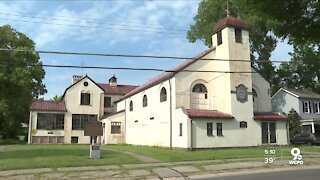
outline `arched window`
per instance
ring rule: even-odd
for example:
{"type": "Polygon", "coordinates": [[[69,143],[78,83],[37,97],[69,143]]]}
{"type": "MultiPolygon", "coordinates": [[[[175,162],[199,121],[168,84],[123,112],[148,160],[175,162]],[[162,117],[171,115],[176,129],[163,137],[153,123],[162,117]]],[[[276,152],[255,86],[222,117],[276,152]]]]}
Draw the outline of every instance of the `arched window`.
{"type": "Polygon", "coordinates": [[[192,92],[203,93],[207,93],[207,88],[202,84],[199,83],[197,84],[193,87],[192,92]]]}
{"type": "Polygon", "coordinates": [[[163,102],[167,100],[167,92],[165,88],[163,87],[160,92],[160,102],[163,102]]]}
{"type": "Polygon", "coordinates": [[[147,96],[145,94],[143,97],[143,107],[146,107],[147,105],[147,96]]]}
{"type": "Polygon", "coordinates": [[[208,92],[208,91],[205,85],[200,83],[196,83],[192,88],[190,105],[191,109],[209,109],[208,92]]]}
{"type": "Polygon", "coordinates": [[[133,111],[133,103],[134,102],[130,101],[130,103],[129,107],[130,105],[129,110],[132,111],[133,111]]]}

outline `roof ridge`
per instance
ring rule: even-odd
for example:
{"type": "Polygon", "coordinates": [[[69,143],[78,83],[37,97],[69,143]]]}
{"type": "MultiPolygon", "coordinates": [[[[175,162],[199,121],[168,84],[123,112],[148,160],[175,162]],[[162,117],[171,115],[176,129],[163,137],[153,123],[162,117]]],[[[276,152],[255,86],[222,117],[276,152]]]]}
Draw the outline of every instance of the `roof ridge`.
{"type": "Polygon", "coordinates": [[[169,70],[170,72],[167,71],[163,72],[156,76],[150,79],[145,83],[131,91],[117,101],[114,102],[118,102],[126,98],[136,94],[144,90],[169,78],[173,76],[184,69],[185,68],[197,61],[204,56],[216,49],[216,47],[211,47],[207,49],[198,54],[190,59],[186,59],[183,63],[177,65],[169,70]]]}

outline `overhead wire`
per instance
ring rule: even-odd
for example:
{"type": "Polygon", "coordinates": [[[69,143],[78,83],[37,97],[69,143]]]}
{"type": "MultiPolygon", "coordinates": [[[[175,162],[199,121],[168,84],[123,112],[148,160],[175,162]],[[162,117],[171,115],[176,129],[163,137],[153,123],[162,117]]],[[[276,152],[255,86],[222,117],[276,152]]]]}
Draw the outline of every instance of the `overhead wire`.
{"type": "Polygon", "coordinates": [[[66,24],[56,23],[46,22],[34,21],[26,20],[16,19],[0,18],[1,20],[14,21],[22,22],[27,23],[45,24],[52,25],[66,26],[75,27],[84,27],[95,28],[99,28],[113,30],[129,31],[142,32],[153,33],[157,33],[173,35],[183,35],[185,34],[171,32],[165,31],[154,31],[148,30],[134,29],[118,28],[103,26],[92,26],[82,25],[66,24]]]}
{"type": "MultiPolygon", "coordinates": [[[[36,19],[42,19],[56,21],[68,22],[77,23],[85,23],[101,25],[121,26],[123,27],[144,28],[160,30],[169,30],[178,31],[187,32],[187,30],[183,29],[172,28],[164,27],[144,26],[132,25],[125,24],[107,23],[106,23],[99,21],[86,20],[81,18],[82,19],[77,18],[77,20],[73,20],[54,18],[42,17],[36,16],[32,16],[16,14],[6,13],[0,12],[1,15],[13,16],[18,17],[36,19]]],[[[58,24],[61,25],[69,25],[67,24],[58,24]]],[[[21,19],[17,20],[20,21],[20,20],[21,19]]],[[[51,23],[54,24],[56,23],[51,23]]],[[[76,19],[75,17],[74,19],[76,19]]]]}
{"type": "Polygon", "coordinates": [[[76,68],[91,69],[118,70],[122,70],[141,71],[149,71],[168,72],[173,72],[171,73],[180,72],[190,72],[209,73],[228,73],[232,74],[239,73],[256,73],[258,72],[250,71],[227,71],[207,70],[190,70],[186,69],[178,70],[169,70],[157,68],[140,68],[122,67],[118,67],[98,66],[94,66],[66,65],[61,65],[41,64],[25,64],[7,63],[0,63],[0,66],[6,66],[10,65],[11,66],[30,67],[48,67],[67,68],[76,68]]]}
{"type": "Polygon", "coordinates": [[[149,55],[142,55],[124,54],[120,54],[102,53],[98,53],[78,52],[56,51],[33,50],[19,49],[12,49],[0,48],[0,51],[19,52],[37,53],[42,54],[48,54],[69,55],[88,56],[92,56],[113,57],[118,57],[137,58],[141,58],[162,59],[167,59],[188,60],[195,60],[193,59],[208,61],[214,60],[215,61],[225,61],[246,62],[254,62],[269,63],[271,62],[276,63],[289,62],[286,60],[258,60],[238,59],[232,59],[212,58],[206,58],[200,57],[202,58],[194,57],[189,57],[169,56],[149,55]]]}
{"type": "MultiPolygon", "coordinates": [[[[148,25],[140,23],[128,21],[126,21],[126,24],[129,24],[140,25],[140,26],[145,28],[146,27],[159,27],[159,24],[152,24],[148,23],[148,25]]],[[[7,12],[19,14],[24,14],[25,16],[25,12],[19,11],[11,11],[13,10],[8,11],[4,9],[0,9],[0,12],[7,12]]],[[[63,16],[59,15],[58,18],[62,18],[73,19],[79,20],[79,17],[63,16]]],[[[86,18],[81,17],[82,20],[93,21],[93,22],[96,21],[100,22],[101,20],[98,19],[86,18]]],[[[186,28],[185,27],[173,25],[170,25],[169,29],[173,28],[172,29],[178,28],[178,29],[182,28],[186,28]]],[[[39,15],[33,14],[27,14],[30,16],[37,16],[39,15]]],[[[55,15],[50,14],[47,16],[56,17],[56,15],[55,15]]],[[[164,27],[169,27],[166,25],[164,25],[164,27]]],[[[185,30],[183,29],[181,29],[181,30],[185,30]]]]}

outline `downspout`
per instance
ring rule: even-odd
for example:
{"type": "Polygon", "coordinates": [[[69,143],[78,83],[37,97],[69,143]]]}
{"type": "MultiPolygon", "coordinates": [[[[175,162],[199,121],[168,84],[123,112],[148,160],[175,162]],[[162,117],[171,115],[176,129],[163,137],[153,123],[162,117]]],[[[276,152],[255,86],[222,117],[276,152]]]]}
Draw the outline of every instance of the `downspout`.
{"type": "Polygon", "coordinates": [[[169,79],[169,83],[170,95],[170,112],[169,110],[170,114],[170,147],[172,150],[172,89],[171,84],[172,86],[171,81],[171,79],[169,79]]]}
{"type": "Polygon", "coordinates": [[[127,118],[126,113],[127,113],[126,108],[126,101],[127,101],[125,98],[125,105],[124,112],[125,112],[124,116],[125,120],[124,118],[125,126],[124,138],[124,142],[126,145],[126,136],[127,132],[126,134],[127,130],[127,125],[126,116],[127,118]]]}
{"type": "Polygon", "coordinates": [[[32,144],[31,140],[32,142],[32,111],[30,111],[29,120],[29,129],[28,140],[28,144],[32,144]]]}
{"type": "Polygon", "coordinates": [[[193,128],[192,123],[193,125],[192,119],[190,119],[190,147],[192,151],[193,149],[193,140],[192,142],[193,137],[192,128],[193,128]]]}

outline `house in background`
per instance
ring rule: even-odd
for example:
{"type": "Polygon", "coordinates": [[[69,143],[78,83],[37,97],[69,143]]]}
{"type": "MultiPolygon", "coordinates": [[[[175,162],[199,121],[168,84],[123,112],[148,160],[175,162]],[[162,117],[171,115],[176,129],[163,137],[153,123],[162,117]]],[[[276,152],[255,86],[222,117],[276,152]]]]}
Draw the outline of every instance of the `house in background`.
{"type": "Polygon", "coordinates": [[[313,133],[320,134],[320,95],[310,91],[306,89],[298,89],[280,88],[272,97],[272,106],[274,111],[283,112],[289,114],[290,110],[293,109],[300,115],[301,119],[301,123],[304,131],[313,133]]]}
{"type": "Polygon", "coordinates": [[[47,101],[41,100],[32,102],[30,108],[29,131],[28,143],[83,143],[90,144],[90,137],[84,135],[84,126],[87,121],[96,121],[109,114],[113,113],[115,110],[112,103],[138,86],[124,85],[117,85],[117,78],[114,76],[109,79],[109,84],[97,83],[87,76],[72,76],[72,85],[68,87],[65,91],[61,102],[47,101]]]}
{"type": "MultiPolygon", "coordinates": [[[[263,144],[288,145],[288,125],[286,116],[272,112],[270,90],[270,84],[251,66],[250,57],[249,34],[245,23],[241,20],[232,16],[228,16],[217,23],[213,30],[212,41],[213,46],[195,57],[172,69],[172,72],[165,72],[154,78],[125,95],[116,102],[116,113],[107,117],[102,120],[106,127],[110,127],[110,131],[124,133],[125,143],[137,145],[189,148],[241,147],[250,146],[257,146],[263,144]]],[[[107,136],[104,137],[106,143],[118,143],[107,136]]]]}

